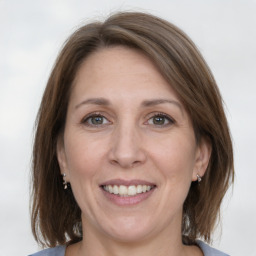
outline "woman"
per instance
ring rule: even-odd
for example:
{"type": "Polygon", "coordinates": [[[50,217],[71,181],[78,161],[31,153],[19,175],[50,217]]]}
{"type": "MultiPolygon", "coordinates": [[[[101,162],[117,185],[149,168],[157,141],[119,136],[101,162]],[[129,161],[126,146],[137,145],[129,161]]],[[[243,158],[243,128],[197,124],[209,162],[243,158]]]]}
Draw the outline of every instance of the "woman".
{"type": "Polygon", "coordinates": [[[187,36],[175,26],[159,18],[144,13],[119,13],[110,17],[103,23],[97,22],[86,25],[77,30],[67,41],[56,62],[47,85],[38,114],[33,156],[33,187],[32,224],[34,236],[39,243],[50,248],[34,255],[87,255],[227,255],[212,248],[198,239],[199,237],[209,243],[219,212],[221,202],[234,177],[232,144],[219,90],[209,69],[195,46],[187,36]]]}

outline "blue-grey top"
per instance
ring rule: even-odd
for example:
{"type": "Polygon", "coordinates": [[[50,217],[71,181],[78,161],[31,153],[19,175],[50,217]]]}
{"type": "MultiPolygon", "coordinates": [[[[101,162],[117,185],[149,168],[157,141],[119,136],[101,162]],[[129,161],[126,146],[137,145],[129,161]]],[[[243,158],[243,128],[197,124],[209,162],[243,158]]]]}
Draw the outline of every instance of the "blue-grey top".
{"type": "MultiPolygon", "coordinates": [[[[65,246],[56,246],[58,247],[50,248],[46,249],[41,251],[34,254],[28,255],[31,256],[65,256],[65,252],[66,248],[65,246]]],[[[204,256],[229,256],[229,255],[222,252],[213,248],[201,241],[197,241],[197,243],[203,252],[204,254],[204,256]]]]}

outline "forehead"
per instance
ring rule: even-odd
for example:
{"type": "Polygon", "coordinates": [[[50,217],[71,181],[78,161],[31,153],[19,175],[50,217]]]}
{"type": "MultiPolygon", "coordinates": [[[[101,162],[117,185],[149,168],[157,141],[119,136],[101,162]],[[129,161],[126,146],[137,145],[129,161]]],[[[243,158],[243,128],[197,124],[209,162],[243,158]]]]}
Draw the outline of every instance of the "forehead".
{"type": "Polygon", "coordinates": [[[91,54],[85,59],[77,73],[76,81],[82,78],[84,78],[82,73],[86,73],[88,75],[92,75],[102,77],[103,75],[112,77],[118,74],[131,73],[135,74],[139,72],[147,72],[150,68],[150,71],[154,70],[154,73],[158,73],[158,69],[154,63],[144,53],[137,49],[134,49],[122,46],[113,46],[111,47],[102,48],[91,54]]]}
{"type": "Polygon", "coordinates": [[[161,74],[155,64],[151,61],[149,57],[144,54],[139,50],[116,45],[115,47],[105,48],[98,50],[87,57],[82,64],[76,75],[73,85],[73,93],[81,93],[81,91],[88,93],[95,92],[93,93],[113,92],[120,93],[125,90],[129,89],[129,92],[134,91],[143,91],[146,96],[149,91],[154,92],[154,94],[167,93],[171,92],[177,96],[170,85],[161,74]]]}

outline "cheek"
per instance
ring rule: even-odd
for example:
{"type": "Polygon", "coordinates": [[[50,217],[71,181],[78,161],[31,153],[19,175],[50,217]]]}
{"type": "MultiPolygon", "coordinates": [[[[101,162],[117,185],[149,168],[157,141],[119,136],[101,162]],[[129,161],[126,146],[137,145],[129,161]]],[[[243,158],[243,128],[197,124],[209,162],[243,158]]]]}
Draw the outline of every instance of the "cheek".
{"type": "Polygon", "coordinates": [[[179,136],[179,134],[175,134],[174,136],[171,136],[160,143],[155,147],[151,154],[153,159],[155,160],[155,164],[158,165],[158,169],[162,171],[163,175],[169,179],[166,179],[174,184],[182,183],[183,182],[190,183],[192,175],[195,162],[195,142],[191,136],[179,136]]]}
{"type": "Polygon", "coordinates": [[[102,164],[103,154],[104,154],[102,145],[100,145],[95,141],[91,141],[90,139],[86,138],[81,134],[77,134],[77,136],[67,137],[66,144],[65,149],[66,147],[66,153],[68,166],[70,174],[70,179],[81,179],[90,177],[95,175],[96,170],[99,170],[99,168],[102,164]]]}
{"type": "Polygon", "coordinates": [[[163,188],[162,192],[163,196],[163,208],[166,209],[166,206],[171,212],[175,211],[177,212],[182,211],[182,207],[185,200],[187,196],[191,183],[193,175],[193,171],[195,160],[195,154],[194,145],[192,140],[190,144],[185,138],[179,139],[176,136],[176,140],[169,141],[168,146],[166,144],[164,154],[158,154],[159,158],[157,162],[160,166],[158,168],[162,175],[163,181],[163,188]]]}
{"type": "Polygon", "coordinates": [[[103,154],[102,150],[96,142],[90,141],[90,139],[86,138],[79,132],[76,136],[74,131],[70,137],[67,136],[65,142],[66,155],[68,167],[69,175],[69,179],[74,196],[79,206],[86,215],[90,215],[92,211],[92,201],[95,201],[95,193],[97,184],[97,180],[100,174],[102,164],[103,154]]]}

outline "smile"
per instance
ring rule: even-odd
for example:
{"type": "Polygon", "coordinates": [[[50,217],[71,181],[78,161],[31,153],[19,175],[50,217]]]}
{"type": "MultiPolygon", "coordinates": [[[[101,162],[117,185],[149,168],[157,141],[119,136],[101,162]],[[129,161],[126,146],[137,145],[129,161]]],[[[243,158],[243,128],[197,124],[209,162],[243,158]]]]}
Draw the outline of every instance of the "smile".
{"type": "Polygon", "coordinates": [[[138,194],[144,193],[148,192],[156,186],[142,185],[132,185],[128,186],[122,185],[105,185],[101,187],[105,190],[103,191],[105,191],[111,194],[113,194],[118,195],[122,197],[135,196],[138,194]]]}
{"type": "Polygon", "coordinates": [[[105,181],[104,183],[100,184],[100,187],[103,193],[103,196],[109,200],[108,202],[111,202],[118,206],[124,207],[125,206],[127,207],[139,204],[151,197],[157,187],[157,185],[148,181],[144,180],[135,179],[131,180],[117,179],[113,179],[111,180],[105,181]]]}

